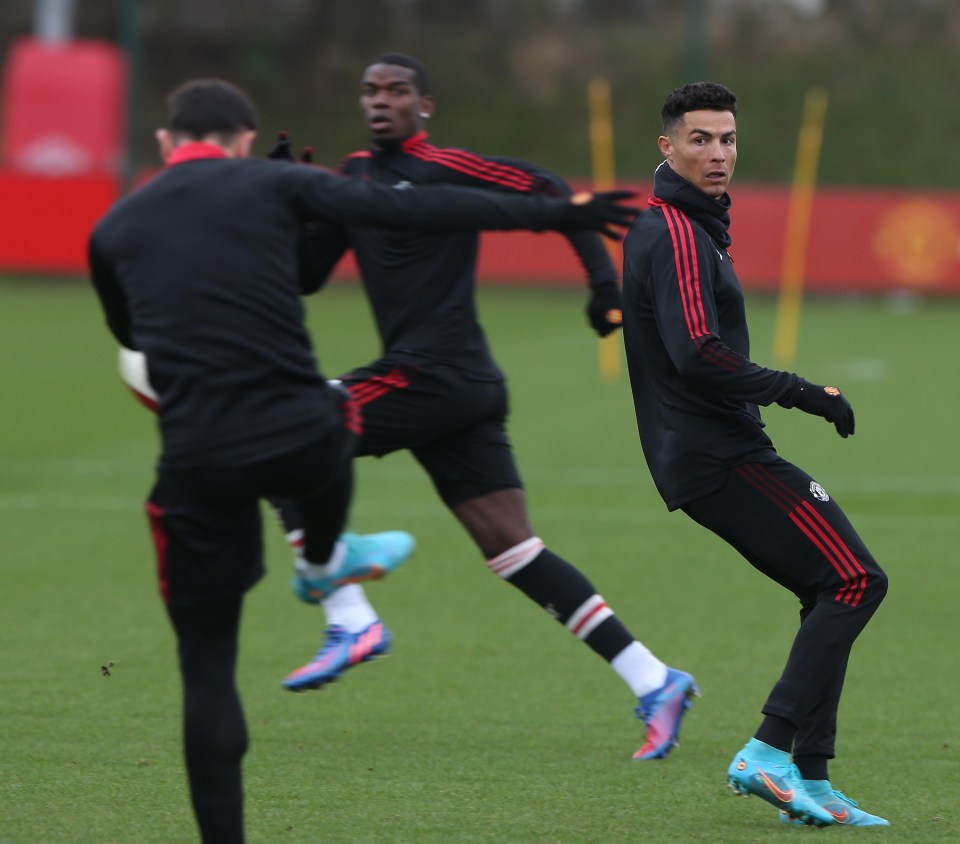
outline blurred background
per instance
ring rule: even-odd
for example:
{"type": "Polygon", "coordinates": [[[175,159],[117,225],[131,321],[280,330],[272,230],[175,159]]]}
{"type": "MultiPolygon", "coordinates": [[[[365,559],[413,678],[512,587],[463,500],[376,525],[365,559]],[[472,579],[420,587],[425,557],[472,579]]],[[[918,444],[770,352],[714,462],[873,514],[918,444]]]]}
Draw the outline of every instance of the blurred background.
{"type": "MultiPolygon", "coordinates": [[[[277,129],[289,129],[296,145],[313,145],[318,163],[330,166],[367,142],[357,107],[360,75],[372,57],[389,49],[417,55],[429,71],[438,107],[430,128],[435,143],[532,160],[578,183],[596,179],[597,151],[591,144],[591,79],[609,84],[610,158],[616,181],[645,188],[658,161],[659,108],[668,92],[683,82],[708,78],[728,84],[740,97],[738,169],[733,188],[735,254],[745,285],[769,290],[779,282],[790,224],[790,188],[797,185],[801,131],[811,91],[822,97],[817,150],[806,162],[818,186],[809,234],[798,245],[811,289],[902,290],[936,294],[960,289],[960,159],[954,152],[960,113],[954,94],[960,87],[960,5],[953,0],[473,0],[202,0],[5,0],[0,7],[0,188],[4,193],[0,271],[82,271],[77,251],[92,218],[157,164],[152,131],[164,121],[164,95],[180,82],[198,76],[225,76],[248,90],[261,110],[260,153],[268,148],[277,129]],[[45,219],[53,206],[64,219],[56,244],[23,221],[45,219]]],[[[513,268],[494,256],[489,275],[566,282],[574,267],[513,268]]]]}

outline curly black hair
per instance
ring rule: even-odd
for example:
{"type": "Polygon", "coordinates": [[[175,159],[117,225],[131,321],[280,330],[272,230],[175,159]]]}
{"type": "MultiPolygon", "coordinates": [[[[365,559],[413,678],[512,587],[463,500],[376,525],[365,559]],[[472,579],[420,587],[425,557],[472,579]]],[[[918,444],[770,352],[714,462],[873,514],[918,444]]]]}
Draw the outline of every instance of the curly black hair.
{"type": "Polygon", "coordinates": [[[736,117],[737,96],[722,84],[711,82],[698,82],[688,84],[674,90],[667,98],[661,110],[663,133],[668,136],[682,123],[687,112],[699,110],[730,111],[736,117]]]}
{"type": "Polygon", "coordinates": [[[428,78],[425,70],[421,63],[407,54],[396,52],[390,52],[379,55],[370,65],[380,64],[404,67],[414,72],[414,83],[421,96],[430,94],[430,87],[428,78]]]}

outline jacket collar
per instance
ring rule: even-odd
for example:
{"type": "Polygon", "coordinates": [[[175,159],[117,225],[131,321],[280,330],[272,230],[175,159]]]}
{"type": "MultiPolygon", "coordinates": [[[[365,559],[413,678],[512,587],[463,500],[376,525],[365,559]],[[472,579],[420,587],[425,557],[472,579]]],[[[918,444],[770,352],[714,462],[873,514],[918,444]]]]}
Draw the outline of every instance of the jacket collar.
{"type": "Polygon", "coordinates": [[[167,167],[188,161],[204,159],[227,158],[227,152],[217,145],[201,141],[196,141],[183,144],[176,147],[164,163],[167,167]]]}
{"type": "Polygon", "coordinates": [[[708,196],[691,183],[680,176],[665,161],[660,164],[655,173],[654,188],[654,198],[649,201],[651,205],[668,204],[677,208],[702,226],[716,243],[723,248],[729,247],[732,241],[729,232],[731,199],[726,192],[718,199],[708,196]]]}
{"type": "Polygon", "coordinates": [[[382,145],[374,144],[371,151],[374,156],[378,157],[394,155],[398,153],[409,153],[427,144],[428,133],[424,130],[422,130],[400,142],[389,142],[382,145]]]}

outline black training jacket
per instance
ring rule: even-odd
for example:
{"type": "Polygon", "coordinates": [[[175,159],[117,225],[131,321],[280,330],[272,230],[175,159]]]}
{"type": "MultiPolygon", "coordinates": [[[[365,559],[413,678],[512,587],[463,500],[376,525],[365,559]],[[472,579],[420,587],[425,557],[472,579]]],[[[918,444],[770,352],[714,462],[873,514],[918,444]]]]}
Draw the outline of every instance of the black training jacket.
{"type": "Polygon", "coordinates": [[[768,405],[785,397],[796,383],[797,375],[768,369],[751,362],[743,293],[729,254],[729,196],[714,200],[680,177],[664,161],[657,170],[651,207],[637,216],[624,242],[624,342],[643,452],[658,490],[671,510],[719,489],[729,468],[745,461],[771,461],[777,455],[764,429],[757,405],[768,405]]]}
{"type": "Polygon", "coordinates": [[[543,199],[522,200],[489,192],[440,188],[400,192],[312,167],[257,159],[229,159],[215,146],[199,143],[179,147],[170,165],[146,185],[119,201],[97,225],[89,241],[89,268],[110,328],[119,344],[145,352],[151,381],[159,396],[159,418],[164,458],[183,465],[244,465],[296,449],[318,438],[335,420],[334,399],[318,368],[306,327],[300,291],[297,249],[300,231],[308,220],[377,225],[428,226],[445,230],[488,228],[545,228],[560,204],[543,199]]]}
{"type": "MultiPolygon", "coordinates": [[[[479,239],[477,231],[443,234],[427,231],[409,232],[362,226],[309,228],[304,245],[304,292],[318,290],[346,250],[353,249],[385,353],[394,359],[422,366],[434,361],[459,368],[467,377],[477,380],[500,380],[503,376],[494,362],[477,315],[475,295],[479,239]]],[[[569,186],[555,175],[528,163],[508,158],[485,156],[460,148],[440,148],[430,144],[424,131],[399,144],[354,153],[343,160],[339,172],[351,177],[381,183],[402,192],[416,185],[442,184],[484,188],[491,192],[506,192],[547,196],[570,196],[569,186]]],[[[589,231],[566,234],[592,285],[617,279],[616,271],[600,236],[589,231]]]]}

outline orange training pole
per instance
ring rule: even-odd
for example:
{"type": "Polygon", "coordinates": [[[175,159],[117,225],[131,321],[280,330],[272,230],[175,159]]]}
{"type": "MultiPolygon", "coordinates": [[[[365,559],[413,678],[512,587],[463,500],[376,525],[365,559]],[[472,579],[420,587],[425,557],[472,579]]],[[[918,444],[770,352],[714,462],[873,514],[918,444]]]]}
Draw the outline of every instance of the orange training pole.
{"type": "Polygon", "coordinates": [[[827,92],[820,88],[812,88],[807,92],[799,138],[789,205],[776,328],[774,339],[774,359],[781,364],[793,363],[796,355],[798,342],[798,332],[802,302],[805,264],[813,202],[827,103],[827,92]]]}
{"type": "MultiPolygon", "coordinates": [[[[614,187],[614,165],[610,83],[606,77],[598,76],[590,80],[588,90],[590,113],[589,124],[594,190],[608,190],[614,187]]],[[[598,366],[601,376],[608,381],[619,377],[621,368],[620,338],[618,331],[598,341],[598,366]]],[[[623,264],[618,242],[607,241],[607,246],[615,265],[619,268],[623,264]]]]}

